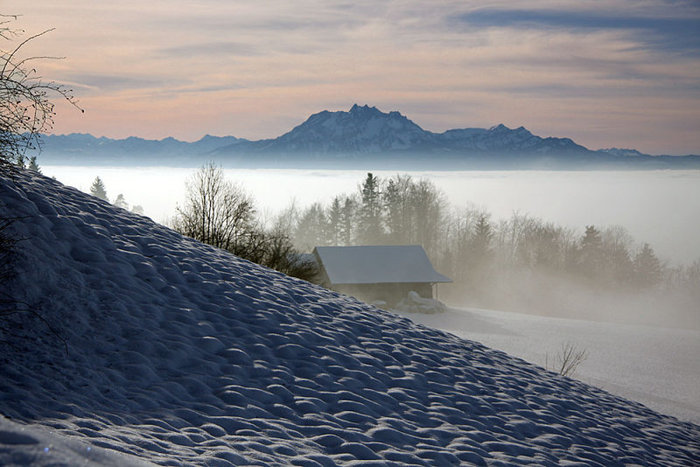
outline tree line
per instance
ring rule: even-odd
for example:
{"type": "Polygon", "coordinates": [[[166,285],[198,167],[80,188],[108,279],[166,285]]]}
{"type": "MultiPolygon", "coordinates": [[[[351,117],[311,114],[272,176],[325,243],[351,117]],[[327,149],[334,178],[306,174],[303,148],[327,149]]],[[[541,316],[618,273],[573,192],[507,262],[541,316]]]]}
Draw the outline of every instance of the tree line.
{"type": "Polygon", "coordinates": [[[140,205],[136,205],[130,206],[122,193],[118,194],[114,201],[110,201],[105,184],[98,175],[94,180],[90,187],[89,192],[91,195],[108,202],[110,202],[117,207],[142,215],[144,214],[144,208],[140,205]]]}
{"type": "Polygon", "coordinates": [[[603,227],[587,224],[583,233],[524,214],[515,213],[509,219],[494,221],[487,210],[467,206],[457,209],[449,206],[444,195],[431,181],[404,175],[382,178],[369,173],[353,193],[337,195],[326,203],[316,203],[304,208],[290,207],[278,217],[276,223],[288,231],[294,245],[301,251],[310,251],[314,246],[380,244],[418,244],[423,246],[437,270],[453,279],[454,284],[447,288],[447,297],[468,298],[471,303],[488,306],[500,306],[504,296],[525,288],[524,283],[531,285],[530,295],[537,295],[533,283],[546,288],[564,281],[590,291],[637,293],[680,290],[690,295],[696,307],[700,300],[700,258],[688,266],[670,266],[659,259],[651,245],[637,241],[621,226],[603,227]]]}

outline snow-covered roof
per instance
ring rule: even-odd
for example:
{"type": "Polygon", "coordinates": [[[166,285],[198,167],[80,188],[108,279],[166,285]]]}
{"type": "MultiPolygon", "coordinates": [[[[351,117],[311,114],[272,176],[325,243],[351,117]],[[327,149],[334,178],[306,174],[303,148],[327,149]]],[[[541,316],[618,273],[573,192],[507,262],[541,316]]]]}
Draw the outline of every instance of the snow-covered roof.
{"type": "Polygon", "coordinates": [[[332,284],[346,284],[399,283],[437,283],[452,282],[449,278],[435,271],[423,248],[418,245],[401,245],[397,246],[337,246],[317,247],[313,250],[332,284]]]}

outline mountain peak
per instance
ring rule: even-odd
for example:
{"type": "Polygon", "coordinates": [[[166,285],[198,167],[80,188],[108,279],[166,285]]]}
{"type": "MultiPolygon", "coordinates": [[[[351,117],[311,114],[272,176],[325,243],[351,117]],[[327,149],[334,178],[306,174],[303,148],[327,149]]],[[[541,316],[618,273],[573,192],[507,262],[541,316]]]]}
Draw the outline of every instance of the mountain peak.
{"type": "Polygon", "coordinates": [[[493,132],[496,131],[511,131],[511,129],[503,124],[504,123],[500,123],[500,124],[493,126],[490,129],[489,127],[489,131],[493,132]]]}
{"type": "Polygon", "coordinates": [[[381,113],[377,108],[373,106],[371,107],[367,105],[360,106],[356,102],[351,108],[349,112],[351,113],[355,113],[372,111],[381,113]]]}
{"type": "Polygon", "coordinates": [[[376,153],[406,150],[426,143],[432,138],[432,134],[426,131],[396,111],[385,113],[373,106],[354,104],[348,112],[342,111],[333,112],[325,111],[314,114],[303,123],[265,146],[264,151],[321,153],[376,153]]]}

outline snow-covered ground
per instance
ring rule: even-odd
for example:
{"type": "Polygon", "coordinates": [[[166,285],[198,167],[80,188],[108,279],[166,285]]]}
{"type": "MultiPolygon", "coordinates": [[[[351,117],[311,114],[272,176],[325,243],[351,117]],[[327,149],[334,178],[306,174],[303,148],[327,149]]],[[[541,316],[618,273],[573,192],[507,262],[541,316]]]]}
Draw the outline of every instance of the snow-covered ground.
{"type": "Polygon", "coordinates": [[[585,352],[585,358],[577,368],[574,377],[618,395],[640,402],[658,411],[700,424],[700,331],[693,330],[555,318],[492,310],[449,308],[446,312],[437,314],[399,313],[420,324],[447,331],[464,338],[473,340],[542,366],[552,367],[566,345],[571,344],[574,348],[585,352]]]}
{"type": "Polygon", "coordinates": [[[195,464],[210,465],[519,465],[697,465],[700,460],[700,428],[583,383],[558,376],[483,345],[434,330],[304,282],[295,280],[183,237],[166,228],[40,176],[19,173],[14,182],[0,178],[0,215],[18,217],[13,232],[22,239],[16,265],[17,278],[1,291],[14,296],[16,313],[0,317],[0,436],[0,464],[131,464],[142,461],[165,465],[195,464]]]}

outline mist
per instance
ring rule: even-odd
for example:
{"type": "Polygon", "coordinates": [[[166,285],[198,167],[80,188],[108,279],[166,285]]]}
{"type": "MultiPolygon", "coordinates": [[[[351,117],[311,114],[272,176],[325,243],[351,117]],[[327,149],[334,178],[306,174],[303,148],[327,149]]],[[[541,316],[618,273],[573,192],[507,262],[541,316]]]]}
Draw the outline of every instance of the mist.
{"type": "MultiPolygon", "coordinates": [[[[490,213],[494,222],[508,218],[514,213],[526,214],[578,231],[591,224],[601,227],[623,225],[636,239],[652,245],[660,259],[672,265],[686,264],[700,258],[700,171],[473,171],[429,172],[406,172],[415,179],[425,179],[434,183],[455,210],[470,206],[484,209],[490,213]]],[[[183,202],[185,194],[185,181],[196,169],[160,167],[102,167],[42,166],[43,173],[86,192],[97,175],[101,177],[112,200],[121,192],[129,203],[143,206],[146,215],[162,223],[173,215],[178,204],[183,202]]],[[[255,198],[257,211],[270,219],[289,207],[291,202],[301,209],[315,202],[327,203],[336,195],[355,191],[367,172],[360,170],[343,170],[224,169],[227,177],[243,186],[255,198]]],[[[396,171],[374,171],[379,178],[393,177],[396,171]]]]}
{"type": "Polygon", "coordinates": [[[700,290],[695,286],[669,288],[661,287],[643,291],[592,287],[554,274],[525,272],[514,269],[506,272],[509,279],[482,284],[478,291],[466,289],[459,285],[440,286],[440,297],[454,306],[462,308],[487,308],[550,317],[625,324],[634,324],[700,330],[700,290]]]}
{"type": "Polygon", "coordinates": [[[427,178],[416,179],[404,174],[385,178],[369,173],[353,192],[338,194],[324,203],[315,203],[304,208],[293,205],[278,217],[278,221],[291,235],[294,243],[302,251],[311,251],[315,246],[421,244],[426,251],[436,269],[454,280],[452,284],[440,285],[440,299],[455,307],[477,307],[506,310],[558,317],[700,329],[700,257],[685,265],[674,265],[660,260],[651,244],[636,238],[625,227],[617,225],[603,227],[585,223],[583,229],[573,229],[526,214],[516,213],[505,219],[495,220],[487,208],[471,206],[455,209],[443,191],[427,178]]]}

